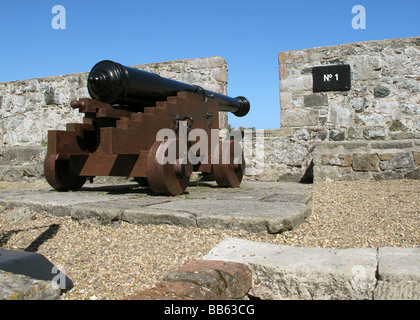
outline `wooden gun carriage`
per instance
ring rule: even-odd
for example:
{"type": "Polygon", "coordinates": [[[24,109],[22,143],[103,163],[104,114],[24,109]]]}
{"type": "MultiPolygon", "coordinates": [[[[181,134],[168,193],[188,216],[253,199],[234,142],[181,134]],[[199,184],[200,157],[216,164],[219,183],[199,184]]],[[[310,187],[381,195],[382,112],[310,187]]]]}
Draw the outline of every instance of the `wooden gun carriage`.
{"type": "Polygon", "coordinates": [[[84,113],[83,123],[68,123],[65,130],[52,130],[48,132],[48,146],[44,166],[44,174],[49,184],[58,191],[79,190],[86,181],[97,176],[119,176],[132,177],[139,182],[146,182],[155,193],[166,195],[179,195],[185,191],[193,171],[212,174],[218,185],[224,187],[236,187],[240,185],[245,167],[245,163],[239,142],[234,139],[219,140],[219,111],[228,111],[242,117],[248,113],[250,105],[247,99],[243,97],[233,98],[209,91],[197,86],[190,85],[161,77],[155,74],[123,66],[114,62],[106,60],[100,62],[93,67],[88,78],[88,90],[91,97],[72,101],[70,106],[84,113]],[[201,129],[199,137],[208,141],[201,141],[201,148],[192,149],[198,140],[190,141],[189,135],[195,129],[201,129]],[[156,139],[162,132],[167,134],[160,139],[156,139]]]}

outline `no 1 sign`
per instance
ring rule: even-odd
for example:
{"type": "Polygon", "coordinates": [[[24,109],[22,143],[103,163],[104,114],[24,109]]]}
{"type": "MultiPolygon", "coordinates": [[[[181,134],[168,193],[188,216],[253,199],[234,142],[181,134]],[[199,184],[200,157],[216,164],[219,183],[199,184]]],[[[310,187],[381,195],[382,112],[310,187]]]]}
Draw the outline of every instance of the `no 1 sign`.
{"type": "Polygon", "coordinates": [[[350,90],[351,86],[351,71],[349,65],[339,64],[341,65],[331,65],[315,67],[313,69],[313,92],[328,91],[339,91],[350,90]]]}
{"type": "Polygon", "coordinates": [[[332,74],[324,74],[324,82],[327,81],[331,81],[333,78],[334,77],[336,78],[333,80],[338,81],[339,76],[338,73],[334,75],[332,74]]]}

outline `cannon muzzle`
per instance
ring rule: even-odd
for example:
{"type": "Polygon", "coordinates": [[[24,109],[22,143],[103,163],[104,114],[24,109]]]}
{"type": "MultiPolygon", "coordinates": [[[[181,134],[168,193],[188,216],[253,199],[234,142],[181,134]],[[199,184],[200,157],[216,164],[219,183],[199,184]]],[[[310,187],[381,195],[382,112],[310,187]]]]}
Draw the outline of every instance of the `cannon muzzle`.
{"type": "Polygon", "coordinates": [[[90,96],[94,99],[110,104],[124,106],[131,108],[150,106],[154,105],[158,101],[164,101],[170,96],[176,96],[179,91],[186,91],[196,93],[217,100],[219,107],[219,111],[228,111],[239,117],[245,116],[250,111],[250,103],[246,98],[241,96],[234,98],[207,90],[195,85],[191,85],[162,77],[156,74],[125,66],[107,59],[96,64],[92,69],[88,77],[88,89],[90,96]]]}

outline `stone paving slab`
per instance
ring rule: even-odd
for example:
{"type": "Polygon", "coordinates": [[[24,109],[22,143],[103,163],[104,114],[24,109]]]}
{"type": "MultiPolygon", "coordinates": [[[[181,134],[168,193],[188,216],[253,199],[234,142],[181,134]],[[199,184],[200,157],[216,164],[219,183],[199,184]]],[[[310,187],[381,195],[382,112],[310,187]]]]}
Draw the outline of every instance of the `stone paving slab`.
{"type": "Polygon", "coordinates": [[[249,295],[262,299],[295,299],[300,300],[315,299],[386,300],[420,300],[420,248],[359,248],[341,249],[285,246],[234,238],[227,238],[217,245],[202,259],[242,263],[248,265],[252,271],[254,280],[249,295]]]}
{"type": "Polygon", "coordinates": [[[376,299],[381,300],[420,300],[420,248],[402,248],[386,247],[378,249],[378,275],[379,281],[374,293],[376,299]]]}
{"type": "Polygon", "coordinates": [[[78,192],[57,192],[51,188],[0,190],[0,205],[7,208],[25,207],[36,212],[59,216],[71,216],[76,219],[86,219],[102,224],[111,224],[121,221],[137,224],[170,224],[189,227],[243,230],[251,232],[260,232],[277,233],[295,228],[312,213],[309,204],[311,197],[311,185],[286,182],[264,182],[244,181],[239,188],[219,188],[215,182],[192,182],[183,195],[173,197],[161,196],[152,193],[149,188],[141,188],[137,183],[132,183],[117,185],[95,184],[87,184],[78,192]]]}

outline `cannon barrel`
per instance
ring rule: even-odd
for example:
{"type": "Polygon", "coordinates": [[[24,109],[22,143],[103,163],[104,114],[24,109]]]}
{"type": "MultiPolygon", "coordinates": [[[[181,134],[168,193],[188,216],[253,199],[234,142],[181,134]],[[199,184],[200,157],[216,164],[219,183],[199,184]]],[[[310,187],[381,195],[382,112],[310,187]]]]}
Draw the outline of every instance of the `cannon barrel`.
{"type": "Polygon", "coordinates": [[[107,59],[96,64],[92,69],[88,77],[88,89],[89,93],[92,98],[106,103],[123,106],[134,107],[141,107],[154,105],[158,101],[164,101],[170,96],[176,96],[179,91],[187,91],[200,94],[207,97],[217,100],[219,107],[219,111],[228,111],[239,117],[245,116],[249,112],[250,104],[246,98],[241,96],[234,98],[207,90],[195,85],[191,85],[162,77],[156,74],[125,66],[107,59]]]}

